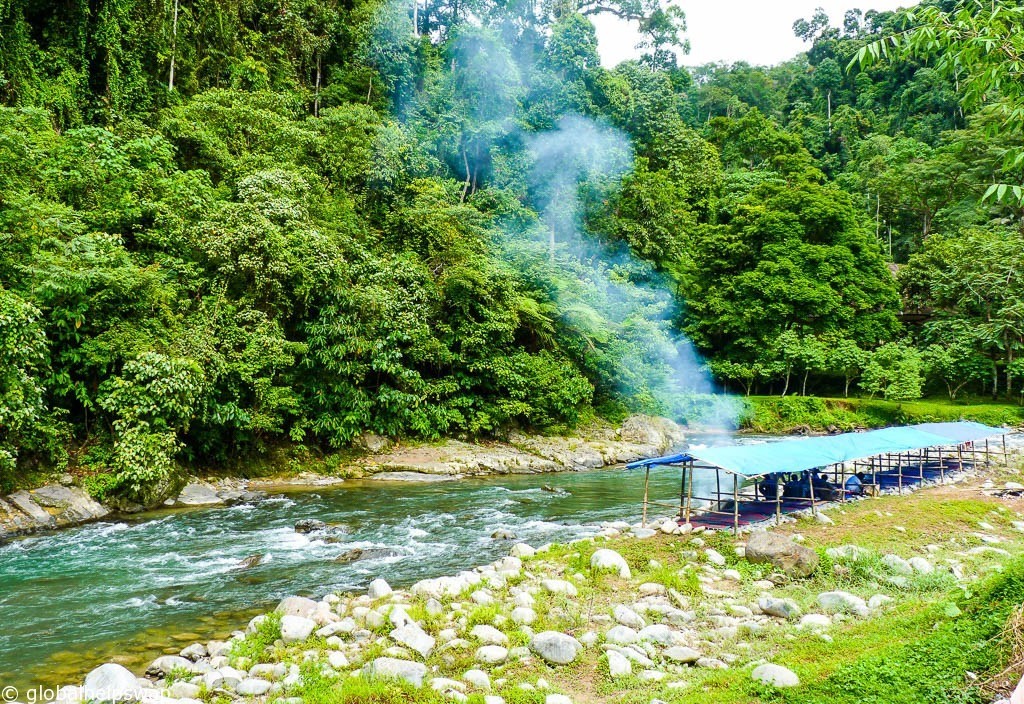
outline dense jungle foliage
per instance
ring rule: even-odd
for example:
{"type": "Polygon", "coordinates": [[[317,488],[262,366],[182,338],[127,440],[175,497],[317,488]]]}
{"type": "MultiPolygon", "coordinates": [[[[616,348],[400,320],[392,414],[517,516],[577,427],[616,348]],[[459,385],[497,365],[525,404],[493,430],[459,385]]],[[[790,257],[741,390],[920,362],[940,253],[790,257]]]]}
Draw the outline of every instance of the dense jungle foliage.
{"type": "Polygon", "coordinates": [[[103,491],[130,496],[164,480],[176,466],[216,466],[288,442],[340,449],[364,432],[423,438],[490,435],[510,426],[552,428],[633,411],[670,412],[656,388],[674,373],[659,349],[667,326],[687,334],[721,383],[745,393],[859,392],[892,399],[919,397],[925,390],[1014,396],[1024,338],[1024,238],[1019,199],[987,194],[991,184],[1023,182],[1021,162],[1006,158],[1022,139],[979,100],[963,101],[956,72],[935,63],[943,49],[920,44],[876,62],[858,61],[859,50],[915,25],[913,16],[852,10],[838,28],[822,13],[794,25],[808,52],[778,66],[718,65],[683,68],[685,18],[657,0],[597,0],[546,4],[443,0],[399,4],[381,0],[0,0],[0,422],[0,480],[41,466],[99,468],[103,491]],[[601,67],[592,16],[603,11],[640,23],[644,57],[610,69],[601,67]],[[587,151],[616,152],[617,166],[587,151]]]}

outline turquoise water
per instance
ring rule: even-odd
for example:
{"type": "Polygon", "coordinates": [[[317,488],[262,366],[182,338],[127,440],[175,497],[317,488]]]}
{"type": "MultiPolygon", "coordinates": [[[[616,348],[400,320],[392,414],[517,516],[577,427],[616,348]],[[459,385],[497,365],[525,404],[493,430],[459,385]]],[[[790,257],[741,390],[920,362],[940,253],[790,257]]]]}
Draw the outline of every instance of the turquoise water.
{"type": "MultiPolygon", "coordinates": [[[[113,658],[138,669],[166,650],[175,651],[194,639],[220,637],[245,624],[247,616],[291,593],[318,597],[332,591],[359,591],[378,575],[397,586],[483,564],[507,553],[510,543],[489,537],[496,528],[514,531],[518,540],[536,545],[594,534],[598,522],[609,520],[639,521],[643,473],[612,469],[586,472],[471,479],[435,483],[347,482],[336,488],[275,496],[254,505],[149,514],[127,521],[95,523],[49,535],[26,538],[0,548],[0,684],[61,684],[77,682],[95,665],[113,658]],[[346,524],[350,532],[337,544],[294,532],[294,523],[302,517],[346,524]],[[387,548],[395,555],[345,564],[333,562],[338,555],[354,548],[387,548]],[[264,561],[251,569],[239,569],[239,561],[259,553],[264,561]]],[[[652,499],[678,497],[678,471],[667,469],[652,473],[652,499]]]]}

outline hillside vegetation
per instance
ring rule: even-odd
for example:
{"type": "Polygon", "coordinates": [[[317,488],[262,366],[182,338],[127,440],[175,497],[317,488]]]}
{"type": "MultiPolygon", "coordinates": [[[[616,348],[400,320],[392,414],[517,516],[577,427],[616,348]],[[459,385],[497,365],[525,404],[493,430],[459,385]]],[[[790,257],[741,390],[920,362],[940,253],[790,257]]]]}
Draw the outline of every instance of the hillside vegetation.
{"type": "Polygon", "coordinates": [[[1011,187],[984,198],[991,183],[1020,183],[1019,132],[980,101],[957,93],[958,78],[922,44],[870,64],[857,53],[889,35],[942,18],[853,11],[836,28],[820,13],[794,25],[809,50],[781,66],[679,66],[686,40],[683,13],[657,0],[519,6],[492,2],[394,4],[386,1],[96,0],[86,3],[10,0],[0,10],[0,489],[31,472],[78,467],[108,494],[151,499],[181,467],[223,467],[289,442],[325,451],[348,447],[363,432],[423,439],[488,436],[511,427],[564,428],[596,416],[617,419],[637,410],[693,420],[716,382],[742,394],[847,393],[904,401],[930,392],[999,396],[1016,403],[1022,384],[1021,207],[1011,187]],[[643,35],[642,59],[601,68],[592,16],[608,12],[638,23],[643,35]]]}

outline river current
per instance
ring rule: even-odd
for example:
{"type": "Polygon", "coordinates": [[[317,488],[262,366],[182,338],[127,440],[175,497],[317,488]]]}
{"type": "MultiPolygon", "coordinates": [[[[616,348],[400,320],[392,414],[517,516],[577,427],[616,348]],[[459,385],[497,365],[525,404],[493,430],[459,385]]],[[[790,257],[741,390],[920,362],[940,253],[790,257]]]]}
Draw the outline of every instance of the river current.
{"type": "MultiPolygon", "coordinates": [[[[593,535],[601,521],[640,519],[644,473],[616,469],[422,483],[351,480],[334,488],[279,494],[252,505],[144,514],[125,521],[99,522],[51,534],[25,538],[0,547],[0,685],[77,684],[91,667],[111,659],[138,668],[164,652],[175,652],[194,640],[222,637],[243,626],[247,617],[291,594],[319,597],[331,591],[360,591],[378,575],[397,587],[483,564],[507,553],[511,542],[490,537],[495,530],[513,531],[517,540],[535,545],[593,535]],[[293,525],[304,517],[347,526],[340,542],[326,542],[321,536],[298,534],[293,525]],[[341,565],[334,559],[357,548],[394,553],[341,565]],[[263,559],[256,567],[240,568],[240,562],[257,554],[263,559]]],[[[651,499],[678,497],[679,471],[668,469],[652,472],[651,499]]]]}

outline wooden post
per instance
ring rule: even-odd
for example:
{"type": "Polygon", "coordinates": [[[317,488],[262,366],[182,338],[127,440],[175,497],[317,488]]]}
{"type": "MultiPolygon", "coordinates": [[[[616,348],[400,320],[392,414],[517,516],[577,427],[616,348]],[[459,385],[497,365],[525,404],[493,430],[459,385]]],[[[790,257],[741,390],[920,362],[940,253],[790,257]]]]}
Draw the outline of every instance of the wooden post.
{"type": "Polygon", "coordinates": [[[679,519],[682,519],[684,509],[685,493],[686,479],[687,463],[684,463],[681,468],[681,479],[680,496],[679,515],[679,519]]]}
{"type": "Polygon", "coordinates": [[[815,475],[811,474],[809,484],[809,489],[812,515],[815,516],[817,515],[815,501],[814,491],[813,484],[815,475]]]}
{"type": "Polygon", "coordinates": [[[1002,439],[1003,457],[1003,461],[1004,465],[1008,466],[1009,464],[1008,459],[1008,455],[1006,439],[1006,435],[1004,433],[1001,437],[1002,439]]]}
{"type": "Polygon", "coordinates": [[[964,472],[963,461],[964,463],[963,454],[963,443],[957,445],[958,467],[959,472],[964,472]]]}
{"type": "Polygon", "coordinates": [[[940,481],[940,485],[944,485],[944,454],[940,448],[939,455],[939,459],[940,481]]]}
{"type": "Polygon", "coordinates": [[[650,467],[649,464],[646,468],[645,475],[644,494],[642,512],[642,527],[646,528],[646,524],[649,489],[649,481],[650,467]]]}
{"type": "Polygon", "coordinates": [[[985,461],[986,467],[991,467],[990,450],[989,445],[989,441],[986,437],[985,442],[985,461]]]}
{"type": "Polygon", "coordinates": [[[733,495],[734,507],[733,511],[734,515],[734,532],[738,537],[739,531],[739,515],[738,492],[738,475],[733,474],[733,495]]]}
{"type": "Polygon", "coordinates": [[[781,507],[784,488],[780,483],[781,476],[776,475],[776,495],[775,499],[776,505],[776,526],[781,525],[781,507]]]}
{"type": "MultiPolygon", "coordinates": [[[[902,495],[902,454],[898,452],[897,457],[898,483],[898,494],[902,495]]],[[[908,455],[909,458],[909,452],[908,455]]]]}
{"type": "Polygon", "coordinates": [[[687,497],[685,513],[685,522],[690,523],[690,518],[692,502],[692,498],[694,479],[694,463],[692,459],[689,464],[690,466],[690,476],[687,488],[687,497]]]}
{"type": "Polygon", "coordinates": [[[924,461],[924,457],[925,453],[919,451],[918,461],[919,467],[919,478],[923,486],[924,474],[923,476],[924,461]]]}

